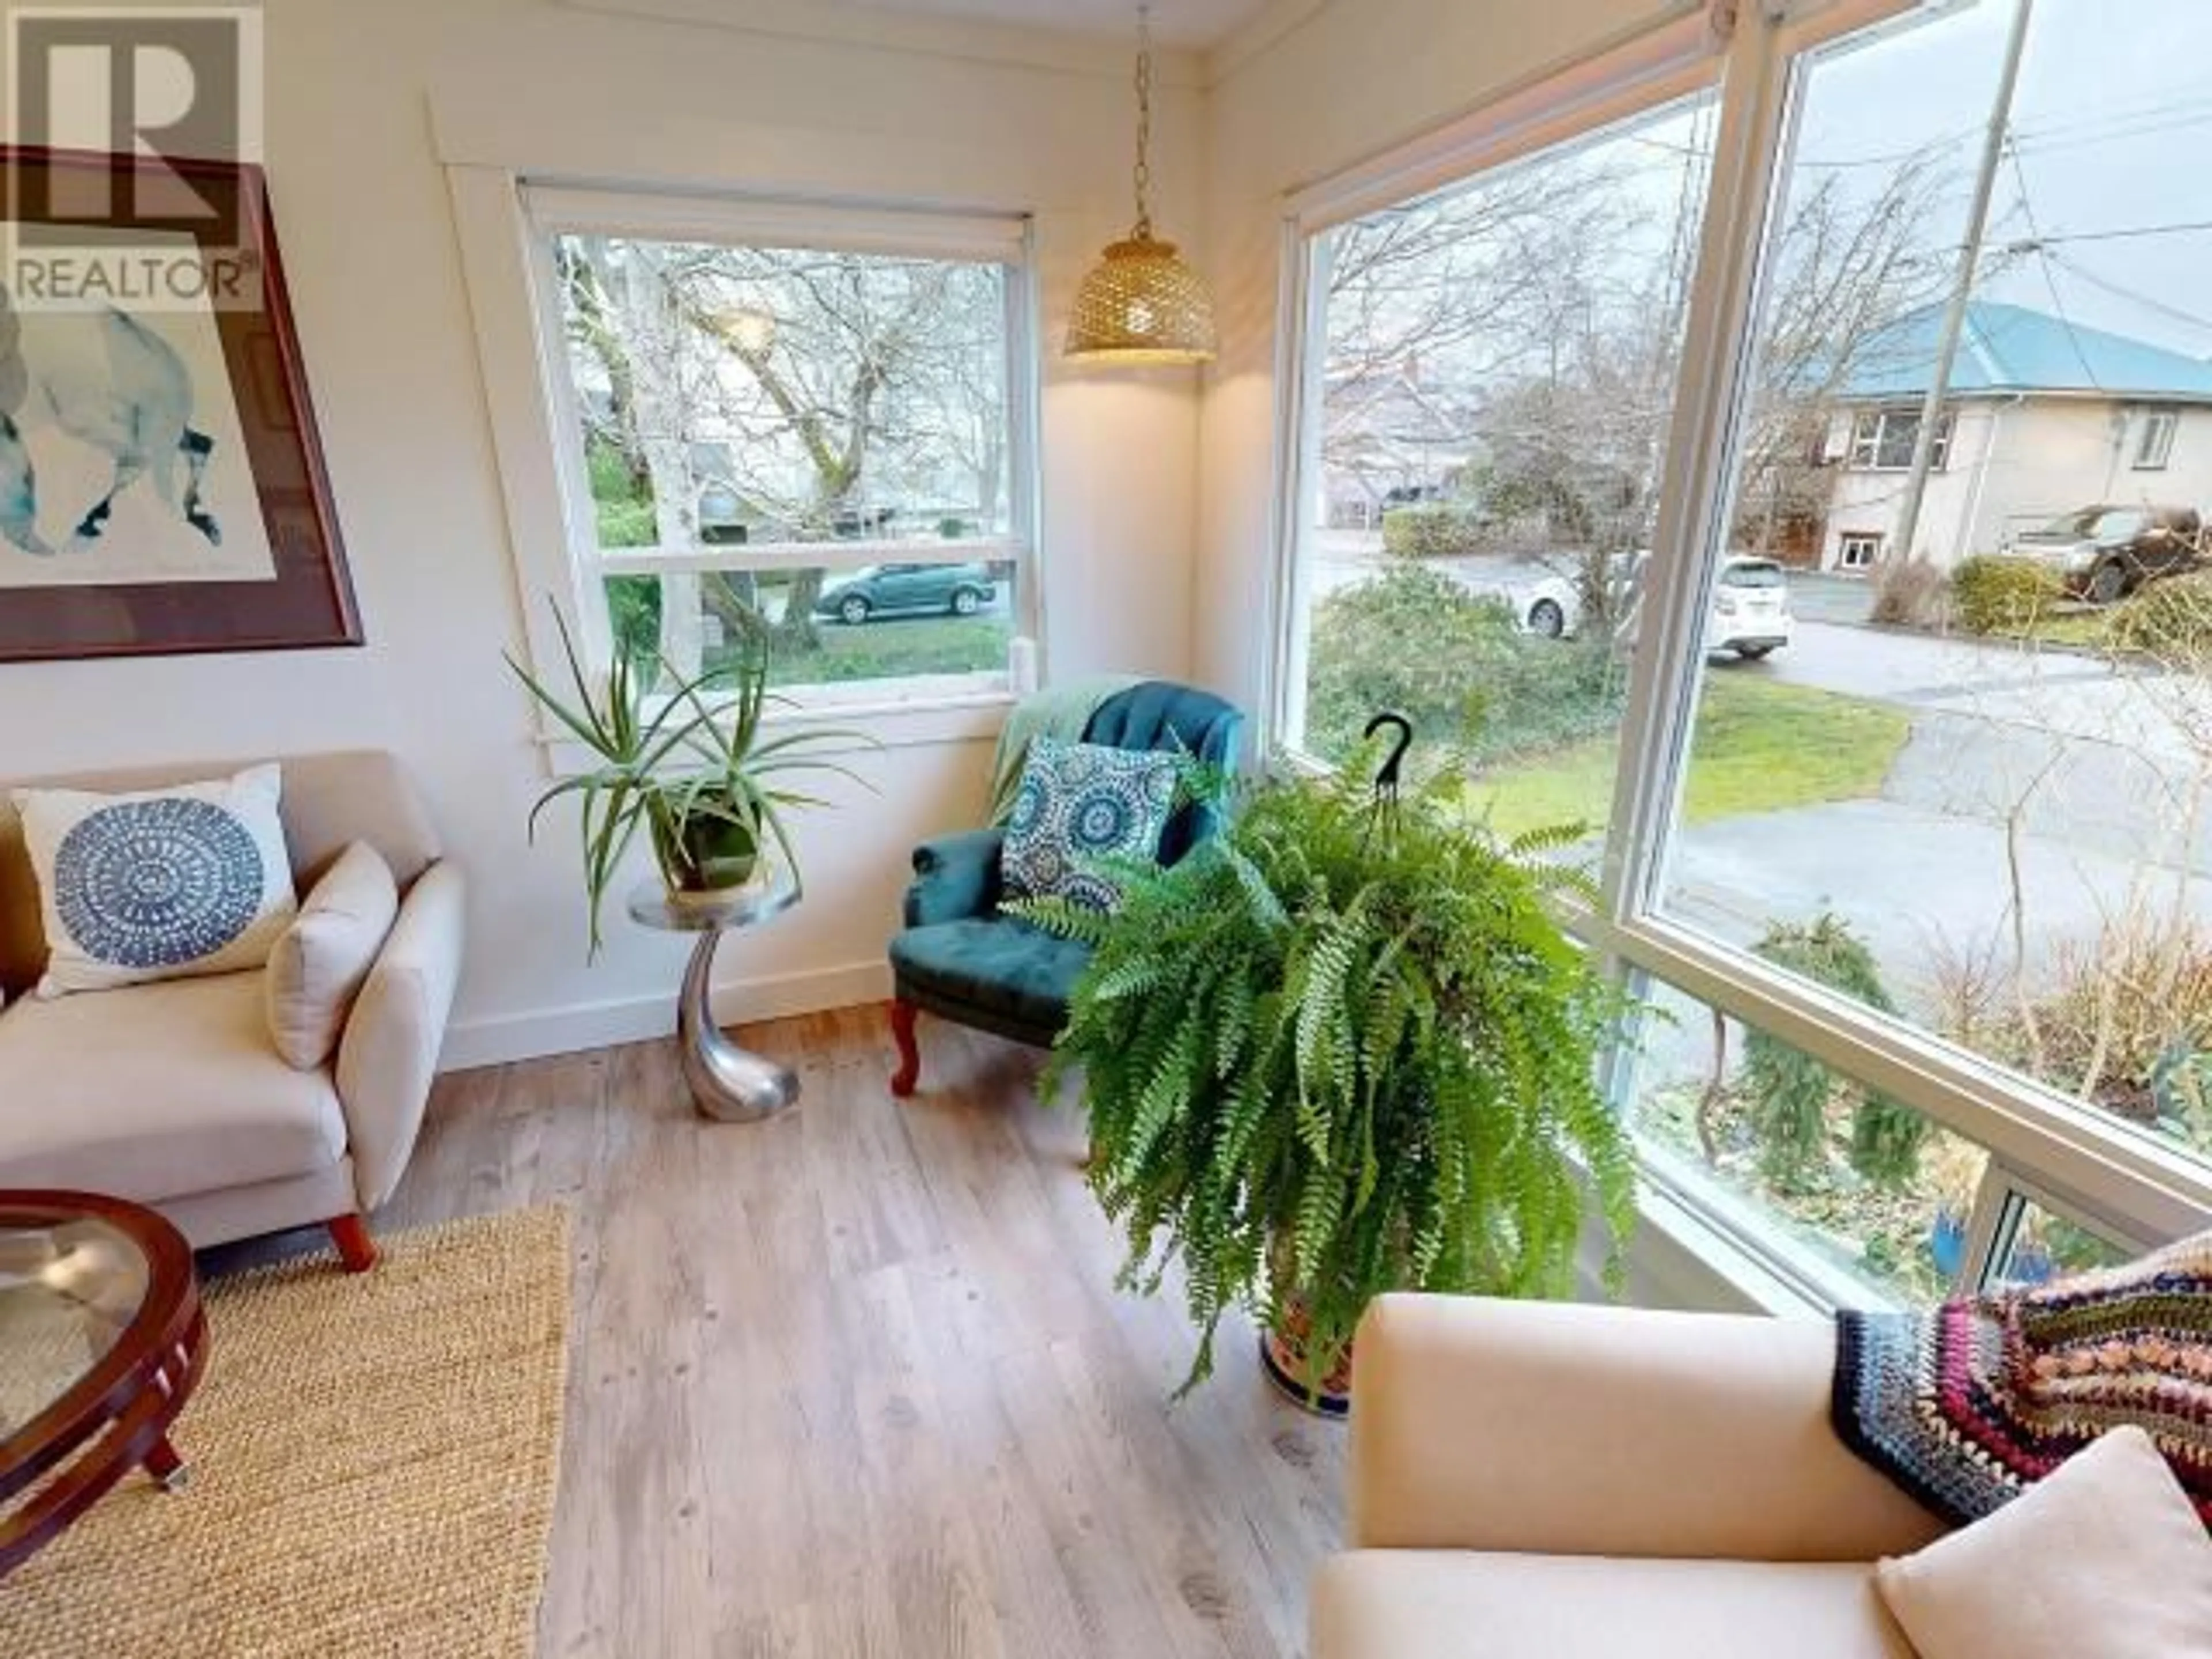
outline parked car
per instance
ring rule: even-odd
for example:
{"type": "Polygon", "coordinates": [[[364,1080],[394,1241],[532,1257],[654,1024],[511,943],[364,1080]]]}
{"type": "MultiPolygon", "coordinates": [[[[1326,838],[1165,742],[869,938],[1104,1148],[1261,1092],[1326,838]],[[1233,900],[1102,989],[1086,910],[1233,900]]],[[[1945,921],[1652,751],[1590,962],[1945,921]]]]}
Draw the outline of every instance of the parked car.
{"type": "Polygon", "coordinates": [[[2184,507],[2096,504],[2064,514],[2045,526],[2014,535],[2005,550],[2016,556],[2033,558],[2058,572],[2066,591],[2102,605],[2117,602],[2151,580],[2198,568],[2204,561],[2204,532],[2198,511],[2184,507]]]}
{"type": "Polygon", "coordinates": [[[957,564],[895,564],[866,567],[830,584],[814,604],[815,614],[856,625],[889,616],[945,613],[963,617],[975,615],[996,597],[996,586],[989,566],[981,563],[957,564]]]}
{"type": "Polygon", "coordinates": [[[1717,575],[1705,644],[1708,653],[1729,651],[1747,660],[1756,660],[1790,644],[1794,629],[1784,567],[1772,559],[1738,556],[1724,559],[1717,575]]]}
{"type": "MultiPolygon", "coordinates": [[[[1581,582],[1577,576],[1556,574],[1547,575],[1521,592],[1516,605],[1521,625],[1525,631],[1553,639],[1573,636],[1580,631],[1583,598],[1581,582]]],[[[1633,605],[1649,550],[1642,550],[1607,556],[1607,580],[1614,592],[1616,612],[1625,613],[1633,605]]]]}
{"type": "MultiPolygon", "coordinates": [[[[1732,556],[1723,561],[1717,574],[1705,645],[1708,653],[1729,652],[1754,661],[1791,643],[1794,629],[1784,566],[1771,559],[1732,556]]],[[[1569,637],[1579,630],[1583,608],[1579,583],[1564,575],[1547,576],[1522,593],[1517,607],[1524,630],[1551,638],[1569,637]]],[[[1608,580],[1615,586],[1617,605],[1626,613],[1639,598],[1633,591],[1641,580],[1648,553],[1613,556],[1607,563],[1608,580]]]]}
{"type": "Polygon", "coordinates": [[[1386,491],[1382,500],[1384,510],[1407,507],[1439,503],[1448,499],[1448,493],[1443,486],[1435,484],[1398,485],[1386,491]]]}

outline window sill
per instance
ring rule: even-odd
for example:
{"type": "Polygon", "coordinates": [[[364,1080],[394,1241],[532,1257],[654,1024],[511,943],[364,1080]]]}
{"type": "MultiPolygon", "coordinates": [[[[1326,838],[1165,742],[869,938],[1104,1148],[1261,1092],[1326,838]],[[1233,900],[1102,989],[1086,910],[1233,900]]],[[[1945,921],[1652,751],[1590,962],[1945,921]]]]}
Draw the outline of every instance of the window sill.
{"type": "MultiPolygon", "coordinates": [[[[1010,690],[998,689],[905,697],[878,692],[842,702],[830,698],[772,708],[763,717],[763,729],[781,732],[823,726],[853,733],[849,740],[822,744],[812,752],[824,755],[995,741],[1018,698],[1010,690]]],[[[598,763],[589,750],[558,725],[541,716],[531,739],[545,755],[549,766],[560,771],[586,770],[598,763]]]]}
{"type": "Polygon", "coordinates": [[[1715,1295],[1752,1310],[1785,1315],[1826,1315],[1839,1308],[1893,1310],[1903,1305],[1777,1225],[1746,1198],[1698,1179],[1687,1165],[1678,1166],[1638,1145],[1638,1209],[1643,1229],[1656,1229],[1663,1260],[1654,1276],[1660,1285],[1683,1284],[1711,1301],[1715,1295]]]}
{"type": "MultiPolygon", "coordinates": [[[[1638,1227],[1629,1243],[1629,1284],[1661,1304],[1705,1311],[1729,1311],[1789,1317],[1826,1316],[1837,1304],[1810,1292],[1796,1277],[1777,1271],[1765,1251],[1754,1249],[1644,1164],[1638,1198],[1638,1227]]],[[[1787,1249],[1786,1243],[1777,1240],[1773,1247],[1787,1249]]]]}

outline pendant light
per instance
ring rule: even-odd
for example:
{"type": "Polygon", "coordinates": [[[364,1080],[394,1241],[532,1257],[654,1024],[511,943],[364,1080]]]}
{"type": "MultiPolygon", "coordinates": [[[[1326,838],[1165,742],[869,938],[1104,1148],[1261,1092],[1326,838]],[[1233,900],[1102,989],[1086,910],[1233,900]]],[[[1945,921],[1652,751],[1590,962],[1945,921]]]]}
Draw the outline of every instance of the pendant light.
{"type": "Polygon", "coordinates": [[[1151,222],[1149,156],[1152,69],[1148,7],[1139,10],[1139,50],[1135,79],[1138,118],[1134,181],[1137,218],[1129,237],[1110,244],[1084,279],[1075,298],[1063,355],[1071,360],[1112,365],[1191,364],[1212,362],[1216,353],[1216,337],[1212,296],[1204,281],[1181,258],[1174,243],[1154,237],[1151,222]]]}

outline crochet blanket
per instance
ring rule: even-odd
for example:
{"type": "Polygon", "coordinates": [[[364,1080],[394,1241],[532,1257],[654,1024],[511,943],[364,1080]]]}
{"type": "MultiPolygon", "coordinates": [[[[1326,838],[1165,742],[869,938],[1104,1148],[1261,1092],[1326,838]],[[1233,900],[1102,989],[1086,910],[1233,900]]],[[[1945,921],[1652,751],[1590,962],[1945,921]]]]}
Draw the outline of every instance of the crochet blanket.
{"type": "Polygon", "coordinates": [[[2209,1526],[2212,1528],[2212,1231],[2184,1241],[2127,1267],[2072,1277],[2048,1286],[1951,1301],[1927,1314],[1840,1313],[1832,1406],[1834,1425],[1844,1443],[1931,1509],[1961,1524],[1991,1513],[2109,1428],[2135,1423],[2152,1435],[2209,1526]]]}

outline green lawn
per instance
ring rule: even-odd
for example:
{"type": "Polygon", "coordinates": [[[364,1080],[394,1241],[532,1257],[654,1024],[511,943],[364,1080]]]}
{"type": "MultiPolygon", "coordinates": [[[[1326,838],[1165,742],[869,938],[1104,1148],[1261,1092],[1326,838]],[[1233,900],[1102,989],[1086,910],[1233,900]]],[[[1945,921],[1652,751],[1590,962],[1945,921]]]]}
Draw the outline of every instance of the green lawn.
{"type": "MultiPolygon", "coordinates": [[[[1881,702],[1717,671],[1709,675],[1700,702],[1688,776],[1686,816],[1692,823],[1875,794],[1909,734],[1909,720],[1902,711],[1881,702]]],[[[1489,771],[1469,785],[1469,801],[1504,835],[1577,820],[1601,825],[1607,818],[1615,782],[1618,739],[1594,738],[1489,771]]]]}
{"type": "Polygon", "coordinates": [[[825,622],[816,629],[820,649],[796,656],[780,653],[771,662],[770,684],[779,685],[815,684],[915,674],[954,673],[1005,668],[1012,629],[1007,618],[989,617],[958,617],[885,618],[856,626],[825,622]]]}

